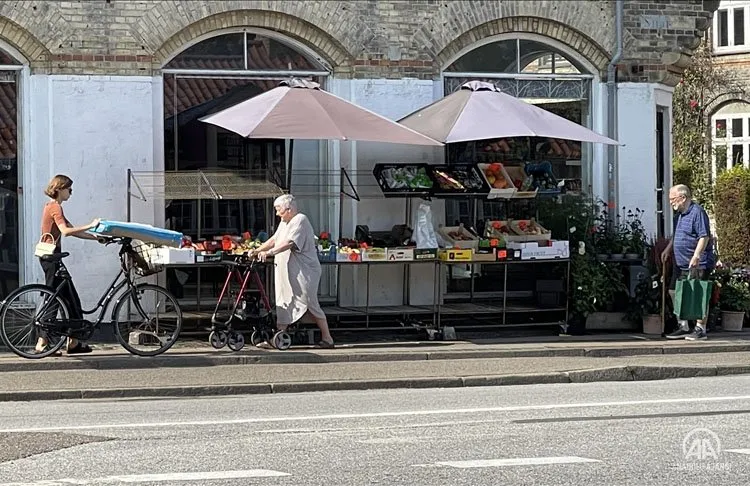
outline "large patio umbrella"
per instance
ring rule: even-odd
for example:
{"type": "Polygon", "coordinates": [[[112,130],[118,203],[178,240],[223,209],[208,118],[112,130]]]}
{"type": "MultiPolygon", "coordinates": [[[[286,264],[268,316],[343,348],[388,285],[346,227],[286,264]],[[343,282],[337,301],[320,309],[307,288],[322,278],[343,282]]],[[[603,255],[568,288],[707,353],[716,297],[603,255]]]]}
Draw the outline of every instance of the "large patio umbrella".
{"type": "Polygon", "coordinates": [[[497,87],[490,83],[478,81],[472,81],[466,83],[457,91],[399,120],[401,124],[442,142],[448,143],[499,138],[522,137],[542,137],[616,145],[621,145],[617,141],[606,137],[557,115],[501,92],[497,87]]]}
{"type": "Polygon", "coordinates": [[[291,155],[294,139],[319,140],[346,140],[418,145],[439,146],[443,144],[413,130],[325,91],[315,82],[293,78],[283,82],[278,87],[199,120],[227,129],[247,138],[276,139],[291,139],[288,180],[291,181],[291,155]]]}

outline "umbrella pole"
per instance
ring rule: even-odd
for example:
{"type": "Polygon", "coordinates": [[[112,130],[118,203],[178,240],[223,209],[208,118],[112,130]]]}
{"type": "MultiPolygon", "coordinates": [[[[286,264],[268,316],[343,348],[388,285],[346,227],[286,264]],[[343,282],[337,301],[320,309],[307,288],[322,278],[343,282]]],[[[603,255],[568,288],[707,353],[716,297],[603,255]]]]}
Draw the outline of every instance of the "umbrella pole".
{"type": "Polygon", "coordinates": [[[286,181],[287,190],[291,193],[292,172],[293,166],[294,139],[290,139],[287,166],[287,183],[286,181]]]}

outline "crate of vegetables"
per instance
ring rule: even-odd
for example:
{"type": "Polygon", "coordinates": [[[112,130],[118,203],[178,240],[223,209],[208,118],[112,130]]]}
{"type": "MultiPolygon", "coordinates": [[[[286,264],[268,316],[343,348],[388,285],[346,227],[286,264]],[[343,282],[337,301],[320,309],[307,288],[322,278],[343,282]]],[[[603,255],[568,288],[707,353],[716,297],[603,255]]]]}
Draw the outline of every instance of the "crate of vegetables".
{"type": "Polygon", "coordinates": [[[503,164],[499,162],[493,162],[489,163],[481,163],[477,164],[478,169],[490,187],[488,199],[500,198],[511,198],[516,191],[513,181],[508,174],[503,164]]]}
{"type": "Polygon", "coordinates": [[[444,226],[439,228],[438,232],[442,238],[446,241],[451,248],[466,249],[477,250],[479,240],[476,235],[462,226],[444,226]]]}
{"type": "Polygon", "coordinates": [[[429,173],[435,182],[433,190],[434,195],[443,197],[452,196],[483,195],[488,195],[490,188],[486,180],[482,175],[478,167],[474,164],[460,164],[456,165],[443,165],[429,166],[429,173]]]}
{"type": "Polygon", "coordinates": [[[427,164],[376,164],[373,170],[373,173],[385,197],[422,197],[430,195],[434,185],[434,180],[430,177],[427,164]]]}

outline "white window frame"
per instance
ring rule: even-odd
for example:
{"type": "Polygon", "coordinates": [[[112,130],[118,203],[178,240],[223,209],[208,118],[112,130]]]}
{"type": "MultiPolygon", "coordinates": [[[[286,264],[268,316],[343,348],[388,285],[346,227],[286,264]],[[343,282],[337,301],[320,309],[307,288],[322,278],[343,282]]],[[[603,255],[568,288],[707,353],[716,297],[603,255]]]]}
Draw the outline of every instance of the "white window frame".
{"type": "Polygon", "coordinates": [[[719,7],[713,16],[712,29],[712,38],[714,53],[719,54],[729,54],[750,52],[750,1],[730,0],[732,1],[722,1],[719,7]],[[743,9],[743,18],[745,38],[745,44],[736,46],[734,43],[734,10],[739,8],[743,9]],[[719,46],[719,11],[727,11],[727,28],[728,46],[719,46]]]}
{"type": "Polygon", "coordinates": [[[715,147],[724,146],[727,148],[726,155],[726,166],[727,170],[733,168],[732,146],[737,145],[742,145],[743,149],[743,164],[745,168],[750,168],[750,113],[739,113],[735,114],[715,114],[711,118],[712,154],[711,152],[712,168],[712,179],[715,180],[717,176],[717,169],[715,147]],[[743,136],[739,137],[734,136],[731,129],[732,121],[741,118],[743,127],[743,136]],[[719,138],[716,132],[716,120],[726,120],[726,136],[719,138]]]}

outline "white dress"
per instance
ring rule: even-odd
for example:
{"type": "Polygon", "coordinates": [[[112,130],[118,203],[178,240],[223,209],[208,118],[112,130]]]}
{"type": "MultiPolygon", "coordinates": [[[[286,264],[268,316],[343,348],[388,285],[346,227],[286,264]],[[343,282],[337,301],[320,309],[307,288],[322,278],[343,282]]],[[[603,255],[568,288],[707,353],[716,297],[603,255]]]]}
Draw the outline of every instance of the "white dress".
{"type": "Polygon", "coordinates": [[[275,295],[277,323],[283,325],[290,325],[301,319],[308,310],[314,316],[320,318],[326,317],[318,301],[318,289],[322,271],[315,243],[313,228],[305,215],[297,213],[288,223],[281,222],[273,237],[275,250],[290,241],[295,245],[288,251],[282,252],[274,256],[275,270],[275,295]]]}

